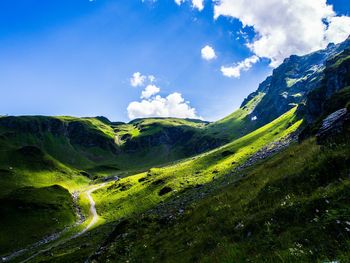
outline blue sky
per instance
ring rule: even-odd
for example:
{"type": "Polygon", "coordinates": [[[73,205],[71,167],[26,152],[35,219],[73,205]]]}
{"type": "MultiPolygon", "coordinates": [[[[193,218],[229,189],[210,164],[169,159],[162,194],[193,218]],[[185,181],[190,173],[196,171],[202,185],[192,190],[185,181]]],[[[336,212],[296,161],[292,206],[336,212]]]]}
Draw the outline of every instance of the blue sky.
{"type": "MultiPolygon", "coordinates": [[[[233,14],[229,5],[234,4],[235,0],[227,0],[227,5],[217,9],[218,18],[214,19],[214,4],[210,1],[204,1],[204,10],[197,10],[189,0],[179,6],[174,0],[143,1],[139,0],[52,0],[48,1],[30,0],[2,0],[0,4],[0,87],[1,95],[0,114],[19,115],[43,115],[106,116],[112,120],[128,121],[132,110],[134,114],[148,111],[150,115],[165,114],[176,115],[176,111],[196,110],[195,116],[210,120],[216,120],[230,113],[239,106],[244,97],[256,89],[258,85],[287,54],[278,57],[257,46],[248,48],[246,44],[257,40],[259,31],[264,34],[258,22],[254,28],[246,18],[251,14],[239,10],[233,14]],[[250,65],[242,64],[239,78],[229,74],[223,74],[222,67],[233,68],[253,56],[259,59],[250,65]],[[150,81],[147,77],[138,87],[131,86],[130,79],[137,71],[146,77],[150,75],[155,76],[155,80],[150,81]],[[141,93],[148,85],[159,88],[160,92],[146,98],[140,99],[141,93]],[[208,60],[202,58],[201,49],[208,45],[215,50],[215,58],[208,60]],[[178,103],[174,110],[148,108],[155,101],[160,102],[157,107],[172,107],[173,103],[178,103]],[[167,95],[181,93],[180,97],[173,96],[168,100],[167,95]],[[243,28],[241,23],[249,25],[243,28]],[[271,61],[277,61],[274,66],[271,61]]],[[[336,17],[349,15],[350,7],[346,0],[334,0],[326,3],[334,5],[335,14],[326,16],[336,17]]],[[[257,22],[264,15],[261,11],[251,10],[257,22]]],[[[299,42],[296,51],[304,54],[311,46],[301,47],[299,42]]],[[[340,30],[349,30],[334,26],[330,39],[340,30]]],[[[314,46],[326,44],[317,42],[314,46]]],[[[295,42],[291,38],[290,42],[293,46],[295,42]]],[[[286,49],[277,45],[276,49],[286,49]]]]}

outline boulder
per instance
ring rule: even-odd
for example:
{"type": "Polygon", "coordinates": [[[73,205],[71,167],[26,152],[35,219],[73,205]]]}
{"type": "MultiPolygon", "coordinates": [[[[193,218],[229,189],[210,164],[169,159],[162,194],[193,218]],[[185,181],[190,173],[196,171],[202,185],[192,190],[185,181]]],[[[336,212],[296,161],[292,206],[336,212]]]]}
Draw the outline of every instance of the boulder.
{"type": "Polygon", "coordinates": [[[336,111],[331,114],[325,118],[322,122],[322,124],[317,133],[316,136],[318,142],[321,142],[328,138],[341,132],[342,132],[344,125],[346,121],[350,120],[350,115],[347,109],[343,108],[336,111]]]}

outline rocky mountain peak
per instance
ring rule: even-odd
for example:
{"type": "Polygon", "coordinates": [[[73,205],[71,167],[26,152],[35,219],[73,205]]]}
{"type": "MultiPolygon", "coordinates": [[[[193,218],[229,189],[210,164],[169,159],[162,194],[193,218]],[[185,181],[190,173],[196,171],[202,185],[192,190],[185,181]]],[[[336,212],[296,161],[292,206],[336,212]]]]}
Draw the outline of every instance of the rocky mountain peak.
{"type": "Polygon", "coordinates": [[[320,86],[325,74],[326,62],[349,47],[350,47],[350,38],[339,44],[329,44],[326,49],[320,50],[304,56],[293,55],[286,59],[284,61],[280,66],[273,70],[272,75],[268,77],[265,81],[261,83],[257,91],[249,95],[242,105],[242,107],[260,93],[264,93],[264,96],[251,113],[250,116],[255,116],[257,126],[261,126],[271,121],[297,105],[303,103],[309,93],[320,86]]]}

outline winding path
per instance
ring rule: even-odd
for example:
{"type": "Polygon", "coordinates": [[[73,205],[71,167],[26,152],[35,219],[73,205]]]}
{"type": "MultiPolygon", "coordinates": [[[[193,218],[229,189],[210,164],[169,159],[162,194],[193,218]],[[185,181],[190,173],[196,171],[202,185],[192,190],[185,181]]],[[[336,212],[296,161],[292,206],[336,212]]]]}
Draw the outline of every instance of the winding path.
{"type": "MultiPolygon", "coordinates": [[[[45,249],[40,250],[23,261],[21,262],[27,262],[40,254],[48,251],[55,247],[56,247],[63,243],[80,236],[86,232],[94,226],[97,222],[99,217],[97,213],[95,205],[96,205],[92,195],[93,192],[105,186],[107,183],[102,183],[93,188],[89,189],[90,190],[85,191],[89,200],[90,206],[90,215],[92,215],[92,218],[90,222],[83,230],[78,233],[51,246],[45,249]]],[[[2,258],[0,258],[0,262],[8,262],[18,257],[31,250],[35,249],[44,244],[50,243],[58,239],[63,233],[67,231],[68,228],[65,229],[58,233],[56,233],[37,242],[24,249],[22,249],[2,258]]],[[[84,222],[80,222],[79,225],[83,223],[84,222]]]]}
{"type": "Polygon", "coordinates": [[[83,234],[87,231],[93,226],[97,223],[98,217],[97,210],[96,212],[95,202],[92,197],[91,194],[95,191],[105,186],[107,184],[105,183],[99,185],[98,186],[88,190],[86,193],[88,197],[90,205],[90,214],[92,215],[92,219],[88,225],[82,231],[75,235],[70,239],[75,238],[83,234]]]}

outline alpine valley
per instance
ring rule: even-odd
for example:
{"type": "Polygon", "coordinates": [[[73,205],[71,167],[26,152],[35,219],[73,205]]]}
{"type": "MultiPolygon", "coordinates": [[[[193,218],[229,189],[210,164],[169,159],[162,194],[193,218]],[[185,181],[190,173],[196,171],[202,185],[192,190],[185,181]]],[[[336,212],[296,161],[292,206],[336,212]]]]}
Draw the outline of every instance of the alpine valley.
{"type": "Polygon", "coordinates": [[[137,119],[128,123],[112,122],[105,117],[33,116],[0,116],[0,261],[7,262],[293,262],[350,262],[350,37],[344,42],[336,45],[331,44],[325,49],[303,56],[294,55],[286,59],[257,89],[244,100],[240,108],[227,117],[212,123],[194,119],[160,118],[137,119]]]}

